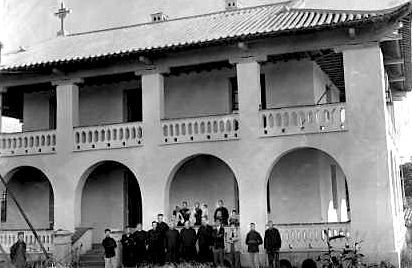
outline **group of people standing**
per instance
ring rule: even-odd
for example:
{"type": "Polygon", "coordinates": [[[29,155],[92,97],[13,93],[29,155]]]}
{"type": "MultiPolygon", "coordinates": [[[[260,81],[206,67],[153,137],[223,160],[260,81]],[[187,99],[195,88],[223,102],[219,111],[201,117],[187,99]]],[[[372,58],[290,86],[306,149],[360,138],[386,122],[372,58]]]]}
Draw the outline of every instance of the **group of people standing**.
{"type": "MultiPolygon", "coordinates": [[[[214,226],[208,225],[208,220],[206,216],[202,216],[200,224],[196,231],[191,225],[189,220],[185,221],[183,227],[180,231],[176,228],[177,224],[174,220],[167,224],[163,221],[163,214],[158,214],[158,220],[152,222],[152,229],[146,232],[142,228],[142,224],[138,224],[134,233],[130,227],[122,237],[120,241],[122,248],[122,261],[123,267],[138,267],[146,263],[154,265],[161,266],[167,263],[172,264],[183,262],[192,263],[196,262],[208,264],[218,267],[224,267],[224,256],[227,252],[231,260],[231,264],[233,268],[240,268],[240,256],[241,250],[240,239],[237,226],[233,223],[226,230],[222,220],[217,218],[214,226]]],[[[255,223],[250,223],[250,230],[247,234],[245,240],[251,260],[252,266],[255,268],[261,267],[258,255],[260,245],[264,244],[264,247],[268,256],[269,264],[270,268],[279,268],[279,250],[281,246],[281,238],[278,230],[274,228],[273,223],[269,221],[268,228],[265,232],[264,239],[261,236],[255,229],[255,223]]],[[[110,230],[107,228],[105,238],[102,243],[105,250],[105,268],[110,268],[115,267],[115,257],[116,241],[110,237],[110,230]]]]}

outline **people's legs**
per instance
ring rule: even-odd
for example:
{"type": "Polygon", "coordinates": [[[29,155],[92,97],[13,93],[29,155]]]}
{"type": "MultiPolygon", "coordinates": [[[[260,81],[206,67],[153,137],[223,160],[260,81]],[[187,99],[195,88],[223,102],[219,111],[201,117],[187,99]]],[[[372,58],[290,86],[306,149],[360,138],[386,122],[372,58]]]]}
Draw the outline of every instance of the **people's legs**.
{"type": "Polygon", "coordinates": [[[219,249],[219,265],[222,267],[224,267],[224,251],[223,249],[219,249]]]}
{"type": "Polygon", "coordinates": [[[259,268],[255,266],[255,262],[254,258],[255,260],[255,254],[257,254],[253,252],[249,252],[250,259],[251,265],[253,268],[259,268]]]}
{"type": "Polygon", "coordinates": [[[275,268],[280,268],[279,252],[280,251],[276,251],[275,253],[274,251],[274,256],[275,268]]]}
{"type": "Polygon", "coordinates": [[[259,268],[260,266],[259,254],[257,251],[254,255],[254,257],[255,267],[259,268]]]}
{"type": "Polygon", "coordinates": [[[117,265],[116,261],[116,257],[111,257],[110,260],[112,267],[112,268],[116,268],[117,265]]]}
{"type": "Polygon", "coordinates": [[[274,262],[275,252],[273,251],[267,251],[268,260],[269,266],[269,268],[274,268],[273,264],[274,262]]]}
{"type": "Polygon", "coordinates": [[[105,258],[107,257],[104,258],[105,264],[105,268],[114,268],[112,267],[111,258],[105,258]]]}
{"type": "Polygon", "coordinates": [[[216,249],[213,249],[213,262],[215,266],[218,266],[218,260],[219,262],[218,257],[218,253],[216,249]]]}
{"type": "Polygon", "coordinates": [[[233,267],[238,268],[242,267],[241,266],[240,261],[240,253],[239,251],[235,251],[234,254],[234,260],[235,266],[233,267]]]}

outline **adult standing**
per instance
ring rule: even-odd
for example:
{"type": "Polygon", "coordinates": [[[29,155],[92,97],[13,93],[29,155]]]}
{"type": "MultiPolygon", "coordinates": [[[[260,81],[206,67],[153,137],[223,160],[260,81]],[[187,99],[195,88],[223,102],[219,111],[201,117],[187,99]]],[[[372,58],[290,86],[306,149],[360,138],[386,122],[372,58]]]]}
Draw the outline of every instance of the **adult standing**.
{"type": "Polygon", "coordinates": [[[191,214],[192,218],[191,220],[194,224],[196,226],[200,226],[201,224],[202,213],[203,213],[201,208],[200,207],[200,203],[198,202],[196,202],[194,206],[193,210],[191,214]]]}
{"type": "Polygon", "coordinates": [[[133,236],[132,233],[131,227],[127,227],[126,232],[126,233],[122,235],[121,241],[120,241],[122,245],[122,261],[123,267],[135,267],[136,265],[135,245],[135,241],[133,236]]]}
{"type": "Polygon", "coordinates": [[[212,253],[211,249],[213,245],[213,230],[212,226],[209,225],[207,221],[207,217],[203,216],[201,220],[201,225],[198,230],[197,233],[197,238],[199,250],[198,257],[199,262],[202,263],[208,263],[212,262],[212,253]]]}
{"type": "Polygon", "coordinates": [[[165,249],[166,251],[164,244],[165,235],[169,227],[164,221],[163,218],[163,213],[162,215],[161,213],[157,215],[158,220],[157,223],[157,227],[160,234],[160,238],[163,242],[161,245],[161,252],[159,252],[159,259],[160,265],[164,265],[165,261],[165,249]]]}
{"type": "Polygon", "coordinates": [[[109,229],[105,229],[105,237],[102,242],[102,245],[104,249],[105,268],[115,268],[116,266],[115,250],[117,246],[116,242],[111,236],[111,230],[109,229]]]}
{"type": "Polygon", "coordinates": [[[255,230],[255,224],[251,222],[250,226],[250,230],[247,235],[246,238],[246,245],[248,246],[248,250],[253,268],[257,268],[260,267],[259,254],[259,247],[263,242],[260,233],[255,230]]]}
{"type": "Polygon", "coordinates": [[[214,263],[216,267],[223,267],[224,265],[224,250],[225,246],[224,243],[225,231],[220,220],[218,218],[216,221],[216,229],[214,229],[213,236],[214,243],[213,244],[213,249],[214,263]]]}
{"type": "Polygon", "coordinates": [[[273,222],[269,220],[268,224],[268,228],[265,232],[264,241],[264,247],[268,256],[269,268],[280,268],[279,257],[279,250],[281,247],[281,237],[279,231],[273,226],[273,222]]]}
{"type": "Polygon", "coordinates": [[[149,260],[152,264],[157,265],[161,263],[160,256],[165,253],[164,252],[164,242],[161,237],[162,237],[157,227],[157,222],[153,220],[152,225],[152,229],[148,231],[148,250],[149,260]]]}
{"type": "Polygon", "coordinates": [[[170,228],[166,231],[165,236],[166,259],[166,263],[177,263],[179,260],[179,248],[180,236],[179,231],[175,229],[175,224],[174,222],[170,222],[170,228]]]}
{"type": "Polygon", "coordinates": [[[216,210],[215,209],[214,217],[214,221],[220,220],[222,224],[222,225],[227,226],[228,224],[228,220],[229,216],[228,209],[224,207],[224,203],[223,200],[219,200],[218,202],[218,206],[216,210]]]}
{"type": "Polygon", "coordinates": [[[184,261],[189,262],[194,262],[196,259],[196,231],[190,226],[190,222],[186,221],[183,228],[180,233],[181,245],[181,255],[184,261]]]}
{"type": "Polygon", "coordinates": [[[147,254],[146,245],[147,247],[147,232],[143,230],[142,225],[141,223],[137,223],[136,230],[133,234],[133,238],[135,242],[135,246],[136,262],[137,267],[141,266],[146,260],[147,254]]]}
{"type": "Polygon", "coordinates": [[[10,256],[12,264],[17,268],[24,268],[26,265],[26,244],[24,241],[24,233],[22,232],[18,232],[18,240],[11,246],[10,251],[10,256]]]}
{"type": "Polygon", "coordinates": [[[229,230],[227,234],[227,241],[228,247],[227,245],[226,250],[230,255],[231,263],[231,267],[234,268],[239,268],[241,267],[240,262],[240,257],[241,247],[240,243],[239,232],[237,228],[236,227],[235,223],[232,223],[229,230]]]}

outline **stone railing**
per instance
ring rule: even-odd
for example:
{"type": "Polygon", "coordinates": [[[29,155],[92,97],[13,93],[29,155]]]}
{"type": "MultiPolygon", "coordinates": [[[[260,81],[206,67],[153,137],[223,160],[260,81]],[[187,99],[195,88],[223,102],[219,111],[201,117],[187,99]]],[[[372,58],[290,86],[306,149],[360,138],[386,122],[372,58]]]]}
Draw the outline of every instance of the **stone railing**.
{"type": "Polygon", "coordinates": [[[192,142],[215,141],[229,140],[238,139],[239,131],[239,125],[240,123],[238,114],[230,114],[226,115],[218,115],[199,117],[192,118],[172,119],[162,120],[161,124],[163,132],[163,144],[186,143],[192,142]]]}
{"type": "Polygon", "coordinates": [[[28,155],[37,154],[41,154],[54,153],[56,150],[56,130],[45,130],[43,131],[38,131],[15,133],[4,133],[0,134],[0,156],[28,155]]]}
{"type": "MultiPolygon", "coordinates": [[[[17,233],[21,230],[10,230],[6,231],[1,229],[0,234],[0,243],[6,252],[10,252],[10,247],[18,240],[17,233]]],[[[26,244],[28,253],[32,252],[34,253],[41,252],[40,246],[32,232],[29,230],[22,230],[24,233],[24,240],[26,244]]],[[[51,252],[53,251],[53,238],[54,230],[38,230],[37,232],[41,242],[42,242],[44,247],[45,247],[46,251],[51,252]]]]}
{"type": "Polygon", "coordinates": [[[350,223],[320,223],[318,224],[293,224],[277,225],[276,228],[278,228],[281,234],[282,242],[282,251],[317,250],[322,250],[327,249],[327,246],[325,230],[329,233],[329,237],[340,235],[344,235],[346,238],[341,238],[331,241],[331,245],[334,247],[343,248],[350,237],[350,223]]]}
{"type": "Polygon", "coordinates": [[[264,110],[260,111],[260,136],[275,136],[290,135],[312,133],[319,133],[341,131],[347,130],[346,129],[345,103],[337,103],[333,104],[328,104],[309,106],[303,106],[264,110]]]}
{"type": "Polygon", "coordinates": [[[78,127],[74,128],[74,150],[76,151],[121,148],[139,146],[141,146],[143,141],[143,128],[141,122],[133,122],[129,123],[125,123],[105,125],[96,126],[78,127]]]}

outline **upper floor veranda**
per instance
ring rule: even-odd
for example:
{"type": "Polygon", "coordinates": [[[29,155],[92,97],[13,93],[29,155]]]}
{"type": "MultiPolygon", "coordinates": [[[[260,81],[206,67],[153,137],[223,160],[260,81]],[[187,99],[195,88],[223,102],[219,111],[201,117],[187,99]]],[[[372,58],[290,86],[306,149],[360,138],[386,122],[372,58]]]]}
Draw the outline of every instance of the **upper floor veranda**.
{"type": "MultiPolygon", "coordinates": [[[[351,27],[346,26],[321,30],[299,32],[293,35],[282,34],[263,38],[240,39],[197,47],[155,51],[148,53],[132,53],[110,57],[95,56],[83,61],[71,60],[57,62],[53,64],[38,64],[33,67],[3,68],[1,72],[1,100],[2,116],[18,119],[17,132],[7,133],[3,129],[0,139],[0,156],[15,156],[69,152],[104,150],[135,147],[156,146],[179,144],[186,147],[198,142],[233,141],[242,139],[267,140],[262,138],[281,139],[285,136],[322,134],[335,135],[353,131],[351,120],[355,118],[383,122],[382,132],[396,142],[396,129],[394,122],[393,100],[401,100],[404,93],[409,87],[409,78],[405,70],[411,65],[407,58],[410,49],[403,45],[408,42],[409,21],[402,18],[404,25],[386,21],[374,27],[368,24],[351,27]],[[361,57],[353,58],[353,51],[365,50],[361,57]],[[365,105],[375,106],[372,113],[364,109],[365,105]],[[372,94],[380,95],[377,99],[372,94]]],[[[358,129],[355,135],[362,136],[362,131],[358,129]]]]}

